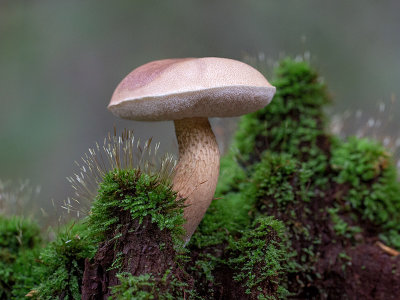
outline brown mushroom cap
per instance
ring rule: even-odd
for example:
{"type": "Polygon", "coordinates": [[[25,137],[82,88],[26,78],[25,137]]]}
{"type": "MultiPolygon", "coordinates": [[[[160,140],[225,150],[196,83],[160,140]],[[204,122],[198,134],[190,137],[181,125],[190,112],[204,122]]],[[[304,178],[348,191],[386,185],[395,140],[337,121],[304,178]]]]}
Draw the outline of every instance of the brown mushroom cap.
{"type": "Polygon", "coordinates": [[[275,87],[271,86],[262,74],[252,67],[239,61],[223,58],[208,57],[202,58],[168,59],[151,62],[137,68],[125,77],[116,89],[109,104],[108,109],[115,115],[122,118],[141,121],[154,121],[173,120],[197,117],[234,117],[258,110],[269,104],[275,92],[275,87]]]}

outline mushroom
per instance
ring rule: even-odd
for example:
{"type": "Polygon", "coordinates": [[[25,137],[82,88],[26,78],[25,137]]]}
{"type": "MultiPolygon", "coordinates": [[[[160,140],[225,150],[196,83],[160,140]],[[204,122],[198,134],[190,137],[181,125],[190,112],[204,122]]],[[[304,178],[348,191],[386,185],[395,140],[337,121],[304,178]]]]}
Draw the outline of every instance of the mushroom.
{"type": "Polygon", "coordinates": [[[178,197],[186,198],[185,202],[184,217],[186,221],[184,227],[186,234],[185,241],[188,242],[203,217],[213,198],[218,180],[220,155],[217,143],[207,117],[235,117],[255,111],[269,104],[275,92],[275,87],[271,86],[264,76],[254,68],[246,64],[235,60],[223,58],[208,57],[201,58],[166,59],[150,62],[135,69],[123,79],[114,92],[108,108],[114,115],[126,119],[141,121],[156,121],[173,120],[179,148],[179,160],[177,164],[173,181],[173,189],[178,193],[178,197]]]}

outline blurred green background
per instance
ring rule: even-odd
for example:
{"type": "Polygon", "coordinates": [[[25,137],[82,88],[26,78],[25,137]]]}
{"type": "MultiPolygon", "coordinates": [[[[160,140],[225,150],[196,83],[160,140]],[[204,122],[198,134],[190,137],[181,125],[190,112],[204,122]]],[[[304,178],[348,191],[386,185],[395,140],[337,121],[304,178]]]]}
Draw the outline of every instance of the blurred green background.
{"type": "MultiPolygon", "coordinates": [[[[330,114],[362,109],[364,115],[373,117],[379,114],[377,103],[383,101],[390,104],[400,93],[400,4],[398,0],[378,1],[374,0],[332,1],[305,0],[279,1],[256,0],[240,1],[228,0],[200,1],[178,0],[167,1],[51,0],[20,1],[16,0],[0,0],[0,179],[30,179],[32,184],[42,186],[41,197],[37,200],[40,207],[48,207],[51,198],[58,202],[73,194],[66,177],[71,175],[78,169],[73,164],[97,141],[101,141],[113,127],[134,129],[138,137],[145,138],[151,136],[162,145],[161,150],[176,153],[177,149],[172,123],[143,123],[118,120],[106,108],[114,89],[121,79],[134,68],[152,60],[176,57],[195,57],[214,56],[231,58],[260,60],[270,73],[274,62],[286,55],[311,54],[310,60],[327,82],[334,101],[330,114]]],[[[213,120],[214,128],[222,147],[226,146],[235,120],[213,120]]],[[[395,124],[400,115],[400,107],[395,103],[388,109],[395,124]]],[[[399,123],[386,127],[384,134],[396,136],[399,123]]]]}

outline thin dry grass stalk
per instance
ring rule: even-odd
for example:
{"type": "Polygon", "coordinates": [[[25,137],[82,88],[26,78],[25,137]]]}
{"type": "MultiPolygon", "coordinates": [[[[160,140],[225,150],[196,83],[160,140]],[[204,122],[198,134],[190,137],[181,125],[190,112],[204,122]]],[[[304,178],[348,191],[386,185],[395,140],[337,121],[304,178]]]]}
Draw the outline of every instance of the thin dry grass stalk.
{"type": "Polygon", "coordinates": [[[377,240],[376,245],[379,247],[386,253],[392,256],[393,256],[397,257],[396,256],[400,255],[400,252],[392,248],[385,245],[379,241],[378,242],[377,240]]]}
{"type": "Polygon", "coordinates": [[[159,143],[152,146],[152,139],[147,139],[141,147],[140,139],[136,140],[133,134],[133,131],[125,129],[121,134],[117,134],[117,130],[114,127],[114,132],[107,135],[104,140],[102,145],[97,144],[92,148],[82,157],[82,162],[74,162],[80,170],[72,176],[67,178],[74,190],[74,196],[66,200],[62,206],[68,213],[75,212],[78,218],[89,213],[90,204],[96,196],[99,184],[102,182],[105,175],[112,170],[119,169],[135,169],[141,172],[152,176],[156,176],[160,183],[171,184],[175,168],[176,162],[175,158],[169,154],[158,157],[159,143]]]}

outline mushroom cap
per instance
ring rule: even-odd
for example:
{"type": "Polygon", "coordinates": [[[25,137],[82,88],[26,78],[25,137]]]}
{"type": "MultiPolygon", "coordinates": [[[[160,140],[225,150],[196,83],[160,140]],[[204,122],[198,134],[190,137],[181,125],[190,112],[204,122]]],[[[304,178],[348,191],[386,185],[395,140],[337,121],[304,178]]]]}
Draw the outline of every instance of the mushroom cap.
{"type": "Polygon", "coordinates": [[[150,62],[135,69],[122,80],[114,92],[108,108],[113,114],[121,118],[142,121],[155,121],[172,120],[196,117],[232,117],[246,114],[261,109],[269,103],[275,93],[275,89],[260,72],[248,65],[239,61],[223,58],[208,57],[204,58],[167,59],[150,62]]]}

